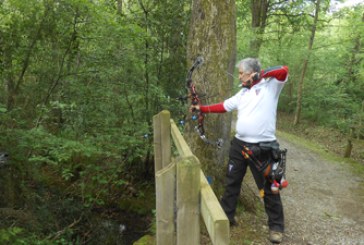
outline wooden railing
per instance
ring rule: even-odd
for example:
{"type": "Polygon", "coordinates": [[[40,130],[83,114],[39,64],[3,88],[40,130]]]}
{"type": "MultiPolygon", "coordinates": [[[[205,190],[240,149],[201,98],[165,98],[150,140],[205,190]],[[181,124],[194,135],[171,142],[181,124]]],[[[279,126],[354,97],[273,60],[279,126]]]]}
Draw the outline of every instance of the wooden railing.
{"type": "Polygon", "coordinates": [[[191,151],[173,120],[171,120],[169,111],[163,111],[153,117],[154,137],[155,170],[156,190],[156,239],[157,245],[196,245],[200,244],[200,216],[201,214],[212,243],[218,245],[225,245],[229,244],[229,234],[230,230],[228,220],[206,178],[200,167],[200,163],[198,158],[191,151]],[[179,155],[172,158],[171,149],[172,145],[171,137],[179,155]]]}

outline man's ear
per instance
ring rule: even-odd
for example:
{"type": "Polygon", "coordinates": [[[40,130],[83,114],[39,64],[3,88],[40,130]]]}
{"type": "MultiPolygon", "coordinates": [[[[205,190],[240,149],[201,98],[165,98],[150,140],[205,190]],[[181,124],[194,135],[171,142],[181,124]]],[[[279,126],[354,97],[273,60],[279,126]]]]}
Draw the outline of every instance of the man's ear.
{"type": "Polygon", "coordinates": [[[259,76],[257,72],[253,77],[253,81],[255,81],[259,80],[259,76]]]}

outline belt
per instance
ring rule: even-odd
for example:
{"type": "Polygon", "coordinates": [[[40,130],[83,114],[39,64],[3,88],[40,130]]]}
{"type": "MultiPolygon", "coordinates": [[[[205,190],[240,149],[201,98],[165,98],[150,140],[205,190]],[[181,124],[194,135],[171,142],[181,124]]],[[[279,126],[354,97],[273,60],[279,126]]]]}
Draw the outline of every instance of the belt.
{"type": "Polygon", "coordinates": [[[277,142],[277,140],[271,141],[265,141],[254,143],[246,142],[239,139],[235,137],[234,136],[233,141],[234,141],[239,144],[250,146],[254,146],[255,144],[255,146],[266,145],[277,142]]]}

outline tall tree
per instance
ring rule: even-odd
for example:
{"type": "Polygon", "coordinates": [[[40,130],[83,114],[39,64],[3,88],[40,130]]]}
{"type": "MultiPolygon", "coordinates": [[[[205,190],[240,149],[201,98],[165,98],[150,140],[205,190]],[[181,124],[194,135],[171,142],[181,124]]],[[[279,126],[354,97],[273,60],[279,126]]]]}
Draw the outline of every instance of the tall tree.
{"type": "MultiPolygon", "coordinates": [[[[220,102],[231,95],[232,86],[233,82],[232,78],[227,76],[227,72],[232,73],[235,65],[236,45],[236,28],[235,1],[205,0],[194,0],[193,2],[187,53],[187,63],[191,64],[197,56],[204,56],[204,64],[194,73],[193,80],[196,85],[197,92],[210,96],[215,95],[214,100],[208,99],[202,101],[203,104],[209,104],[213,102],[220,102]]],[[[198,136],[193,128],[195,122],[190,122],[187,128],[187,138],[193,151],[203,164],[205,169],[209,168],[209,173],[213,169],[220,169],[215,166],[223,163],[229,145],[231,114],[221,114],[219,115],[207,115],[205,119],[205,127],[207,138],[214,141],[221,137],[224,141],[222,150],[217,150],[216,146],[205,144],[198,136]]]]}
{"type": "Polygon", "coordinates": [[[304,59],[303,64],[303,66],[297,92],[297,100],[295,116],[294,121],[294,125],[298,124],[300,120],[302,105],[303,88],[305,76],[306,73],[309,60],[312,50],[317,27],[320,8],[320,0],[316,0],[314,20],[312,26],[311,33],[308,46],[308,51],[307,55],[304,59]]]}
{"type": "Polygon", "coordinates": [[[251,0],[251,6],[252,20],[251,25],[253,33],[253,37],[250,42],[250,55],[254,57],[258,57],[260,48],[262,44],[264,31],[267,23],[268,13],[268,9],[270,1],[268,0],[251,0]]]}
{"type": "MultiPolygon", "coordinates": [[[[362,34],[359,30],[355,36],[353,40],[353,48],[352,48],[347,68],[347,78],[344,82],[348,83],[349,82],[353,84],[353,86],[358,86],[357,82],[359,75],[358,66],[362,62],[363,58],[359,54],[362,47],[362,34]]],[[[362,116],[364,105],[364,101],[363,99],[361,111],[358,111],[358,115],[352,115],[353,119],[353,125],[350,125],[349,134],[348,136],[346,148],[344,153],[344,157],[350,158],[353,146],[352,140],[353,142],[353,137],[357,134],[359,139],[362,126],[361,118],[362,116]]],[[[361,23],[364,23],[364,12],[361,18],[361,23]]]]}

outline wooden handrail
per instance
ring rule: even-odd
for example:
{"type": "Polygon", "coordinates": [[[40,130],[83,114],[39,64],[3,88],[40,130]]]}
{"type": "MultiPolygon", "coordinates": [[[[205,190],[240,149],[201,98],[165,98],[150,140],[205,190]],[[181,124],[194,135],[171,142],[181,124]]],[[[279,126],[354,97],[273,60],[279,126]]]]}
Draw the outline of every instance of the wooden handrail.
{"type": "Polygon", "coordinates": [[[204,174],[201,170],[199,160],[192,152],[174,121],[170,119],[170,113],[167,111],[163,111],[153,117],[155,162],[156,172],[156,191],[157,201],[156,205],[157,217],[157,245],[183,245],[187,244],[192,245],[198,245],[200,237],[199,216],[201,214],[213,244],[224,245],[228,245],[230,229],[228,220],[204,174]],[[179,156],[171,162],[171,143],[170,138],[172,138],[173,142],[177,149],[179,156]]]}
{"type": "Polygon", "coordinates": [[[193,154],[183,137],[180,131],[173,120],[173,119],[170,120],[171,128],[171,133],[173,140],[178,152],[181,157],[185,157],[193,155],[193,154]]]}

